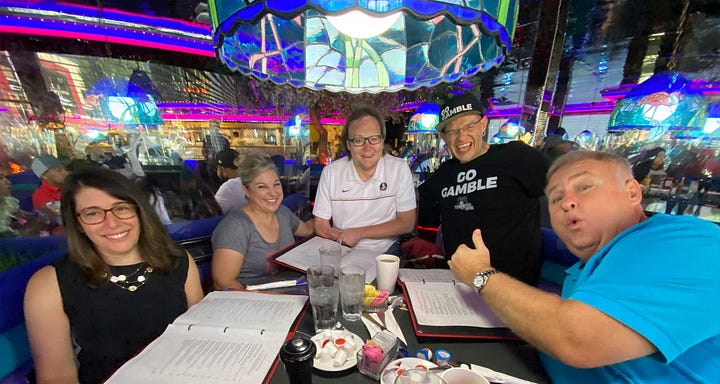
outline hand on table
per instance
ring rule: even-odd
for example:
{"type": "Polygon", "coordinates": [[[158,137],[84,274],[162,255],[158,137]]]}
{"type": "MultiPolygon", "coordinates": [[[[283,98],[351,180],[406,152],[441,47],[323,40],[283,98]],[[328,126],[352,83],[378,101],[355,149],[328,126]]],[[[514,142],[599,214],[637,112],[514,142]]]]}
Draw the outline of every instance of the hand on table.
{"type": "Polygon", "coordinates": [[[344,231],[339,234],[337,241],[339,244],[344,245],[351,247],[354,247],[363,237],[361,231],[356,229],[352,228],[344,231]]]}

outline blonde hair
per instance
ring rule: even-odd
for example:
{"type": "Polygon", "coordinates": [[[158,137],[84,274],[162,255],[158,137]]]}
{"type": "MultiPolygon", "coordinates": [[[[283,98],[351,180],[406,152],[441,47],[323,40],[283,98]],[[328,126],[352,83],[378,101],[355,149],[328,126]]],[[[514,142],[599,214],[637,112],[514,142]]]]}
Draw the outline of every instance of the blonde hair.
{"type": "Polygon", "coordinates": [[[247,186],[253,180],[259,175],[269,170],[273,170],[277,173],[279,173],[274,163],[269,155],[265,152],[258,150],[247,150],[240,154],[235,160],[235,164],[238,168],[238,172],[243,184],[247,186]]]}

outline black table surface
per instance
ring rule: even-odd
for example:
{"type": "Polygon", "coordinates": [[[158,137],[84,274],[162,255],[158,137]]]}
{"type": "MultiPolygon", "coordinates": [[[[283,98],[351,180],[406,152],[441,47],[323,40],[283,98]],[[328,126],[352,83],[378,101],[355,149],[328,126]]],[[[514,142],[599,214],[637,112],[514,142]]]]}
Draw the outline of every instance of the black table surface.
{"type": "MultiPolygon", "coordinates": [[[[409,312],[396,307],[393,313],[404,335],[408,345],[408,350],[413,356],[418,349],[426,347],[434,351],[438,349],[446,349],[451,355],[452,360],[460,361],[479,365],[523,379],[539,383],[551,383],[540,362],[537,350],[533,347],[521,341],[505,341],[470,339],[444,338],[424,338],[418,339],[413,330],[409,312]]],[[[325,372],[314,369],[313,374],[313,383],[368,383],[377,382],[370,377],[360,374],[356,367],[340,372],[325,372]]],[[[337,310],[341,324],[348,330],[354,333],[364,340],[369,339],[369,334],[362,321],[358,320],[353,322],[342,319],[341,311],[337,310]]],[[[297,332],[304,333],[311,337],[314,333],[314,327],[312,313],[308,303],[308,310],[302,315],[297,332]]],[[[290,383],[282,363],[279,363],[269,382],[273,384],[290,383]]],[[[278,279],[293,278],[300,275],[296,272],[286,271],[279,274],[278,279]]],[[[288,293],[306,294],[307,290],[306,286],[292,288],[288,293]]],[[[402,294],[399,290],[396,294],[402,294]]]]}

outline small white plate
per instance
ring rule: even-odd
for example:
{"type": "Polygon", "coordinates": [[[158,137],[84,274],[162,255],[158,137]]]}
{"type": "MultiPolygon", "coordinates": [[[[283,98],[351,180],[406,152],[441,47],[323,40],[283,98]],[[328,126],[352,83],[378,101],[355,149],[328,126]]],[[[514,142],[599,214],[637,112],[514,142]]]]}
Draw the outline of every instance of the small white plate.
{"type": "MultiPolygon", "coordinates": [[[[339,336],[348,339],[352,339],[353,346],[352,350],[347,350],[347,359],[343,365],[337,367],[332,365],[332,360],[328,363],[321,363],[319,357],[314,360],[313,367],[321,371],[332,372],[342,371],[353,367],[357,365],[357,353],[362,347],[364,343],[360,337],[349,331],[345,330],[332,330],[329,337],[334,338],[339,336]]],[[[317,334],[311,338],[317,345],[322,345],[326,335],[325,331],[317,334]]],[[[317,350],[316,356],[319,356],[321,350],[317,350]]]]}
{"type": "Polygon", "coordinates": [[[396,371],[401,368],[405,370],[414,369],[423,367],[427,369],[437,367],[437,364],[433,363],[433,362],[413,357],[407,357],[392,361],[386,366],[382,373],[380,382],[383,384],[394,384],[397,375],[396,371]]]}

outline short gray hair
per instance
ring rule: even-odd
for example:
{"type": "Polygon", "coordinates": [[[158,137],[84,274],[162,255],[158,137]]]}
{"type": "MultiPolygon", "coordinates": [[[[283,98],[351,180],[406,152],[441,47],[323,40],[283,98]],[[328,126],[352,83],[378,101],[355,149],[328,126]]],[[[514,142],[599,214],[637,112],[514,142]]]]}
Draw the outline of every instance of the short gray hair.
{"type": "Polygon", "coordinates": [[[632,175],[631,167],[627,159],[618,155],[606,152],[583,150],[577,150],[575,151],[569,152],[557,158],[552,164],[547,172],[546,181],[549,182],[551,178],[559,169],[583,160],[595,160],[614,164],[617,170],[632,175]]]}
{"type": "Polygon", "coordinates": [[[259,175],[269,170],[272,170],[279,174],[277,168],[269,155],[263,151],[251,149],[252,150],[243,151],[238,157],[235,162],[236,166],[238,166],[238,172],[243,184],[247,186],[251,182],[259,175]]]}

